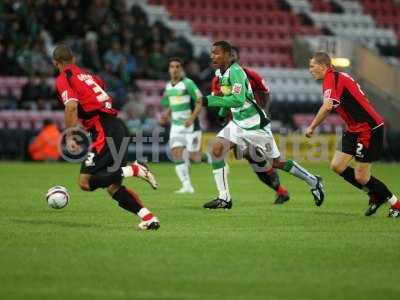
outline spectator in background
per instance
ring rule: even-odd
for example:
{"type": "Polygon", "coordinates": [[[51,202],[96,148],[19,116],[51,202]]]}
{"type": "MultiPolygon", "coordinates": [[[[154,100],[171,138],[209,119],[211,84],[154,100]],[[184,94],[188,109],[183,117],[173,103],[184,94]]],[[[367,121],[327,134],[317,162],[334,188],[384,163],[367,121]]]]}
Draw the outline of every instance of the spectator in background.
{"type": "Polygon", "coordinates": [[[106,89],[108,93],[109,93],[113,100],[113,107],[117,109],[118,110],[126,103],[127,99],[127,94],[126,87],[120,78],[114,75],[112,71],[112,66],[109,62],[105,64],[103,71],[99,73],[99,76],[103,79],[106,84],[106,89]]]}
{"type": "Polygon", "coordinates": [[[109,12],[109,1],[107,0],[94,0],[90,6],[87,13],[87,19],[92,29],[96,30],[100,25],[105,23],[107,17],[109,12]]]}
{"type": "Polygon", "coordinates": [[[201,71],[200,68],[199,64],[194,60],[192,59],[186,64],[185,68],[187,76],[190,78],[198,85],[200,84],[200,79],[199,75],[201,71]]]}
{"type": "Polygon", "coordinates": [[[104,55],[103,59],[105,64],[110,64],[111,66],[111,71],[115,74],[116,74],[120,66],[123,62],[124,60],[124,56],[122,52],[120,43],[119,42],[114,40],[112,43],[111,48],[104,55]]]}
{"type": "Polygon", "coordinates": [[[137,77],[146,78],[151,78],[150,74],[149,76],[148,57],[148,53],[147,53],[145,48],[143,47],[139,48],[137,48],[135,52],[135,55],[137,59],[137,77]]]}
{"type": "Polygon", "coordinates": [[[45,119],[43,125],[43,127],[41,131],[33,140],[30,144],[28,149],[32,160],[37,161],[54,161],[60,159],[59,145],[61,134],[56,124],[50,119],[45,119]]]}
{"type": "Polygon", "coordinates": [[[86,37],[83,48],[82,55],[82,61],[83,65],[91,70],[96,73],[100,71],[102,67],[102,65],[101,61],[97,44],[97,34],[94,32],[87,32],[86,37]]]}
{"type": "Polygon", "coordinates": [[[0,95],[0,110],[8,109],[13,110],[17,109],[18,101],[17,97],[13,94],[13,92],[11,88],[8,88],[7,91],[8,92],[4,95],[0,95]]]}
{"type": "MultiPolygon", "coordinates": [[[[125,46],[125,45],[129,45],[133,42],[133,38],[134,38],[132,33],[130,29],[129,30],[129,25],[128,23],[124,23],[127,27],[122,28],[122,29],[120,32],[120,39],[123,45],[124,45],[123,49],[125,46]]],[[[127,19],[131,19],[132,18],[131,16],[127,16],[127,19]]]]}
{"type": "Polygon", "coordinates": [[[182,57],[183,52],[185,52],[185,50],[181,48],[181,46],[176,33],[177,32],[171,32],[170,36],[165,45],[164,50],[167,57],[182,57]]]}
{"type": "Polygon", "coordinates": [[[21,25],[19,21],[13,21],[11,24],[10,29],[8,32],[9,36],[10,34],[10,39],[15,46],[16,48],[20,48],[24,43],[25,39],[23,29],[22,31],[21,25]]]}
{"type": "Polygon", "coordinates": [[[153,45],[153,50],[151,54],[149,55],[147,65],[148,63],[149,73],[152,78],[161,79],[165,78],[165,71],[167,68],[167,59],[162,50],[162,46],[160,43],[156,42],[153,45]]]}
{"type": "Polygon", "coordinates": [[[3,75],[15,75],[17,72],[17,66],[16,62],[15,49],[13,44],[9,44],[5,39],[0,37],[0,74],[3,75]]]}
{"type": "Polygon", "coordinates": [[[111,43],[112,45],[113,37],[113,33],[109,25],[107,24],[102,24],[100,27],[100,29],[97,29],[98,35],[98,39],[97,39],[99,51],[102,54],[106,52],[110,47],[111,43]]]}
{"type": "Polygon", "coordinates": [[[141,130],[143,125],[142,123],[142,119],[146,110],[146,105],[142,102],[139,99],[134,91],[129,91],[127,96],[128,100],[124,106],[122,110],[124,117],[123,118],[130,133],[133,133],[141,130]]]}
{"type": "Polygon", "coordinates": [[[29,42],[25,42],[22,47],[18,50],[16,57],[17,62],[19,67],[27,74],[31,75],[33,74],[32,57],[32,50],[31,46],[29,42]]]}
{"type": "Polygon", "coordinates": [[[32,109],[34,105],[34,103],[39,97],[39,91],[37,87],[36,81],[37,80],[32,77],[28,77],[28,79],[26,83],[22,86],[20,100],[18,104],[19,108],[24,109],[32,109]]]}
{"type": "Polygon", "coordinates": [[[23,109],[46,110],[50,110],[54,106],[56,106],[52,90],[47,82],[47,76],[41,77],[29,77],[27,82],[22,86],[20,101],[18,103],[19,108],[23,109]]]}
{"type": "Polygon", "coordinates": [[[49,28],[51,32],[55,42],[58,42],[64,39],[67,34],[68,34],[69,30],[69,24],[66,19],[64,10],[65,9],[61,8],[54,11],[54,20],[53,24],[50,24],[50,28],[49,28]]]}
{"type": "Polygon", "coordinates": [[[38,41],[36,42],[35,42],[32,50],[30,60],[31,58],[31,64],[32,72],[35,74],[47,75],[51,74],[52,69],[49,58],[47,57],[45,47],[44,49],[44,44],[42,41],[38,41]]]}
{"type": "Polygon", "coordinates": [[[67,9],[64,17],[65,21],[68,25],[68,33],[74,35],[78,36],[82,36],[84,33],[84,24],[81,17],[80,18],[79,12],[76,7],[71,7],[67,9]]]}
{"type": "MultiPolygon", "coordinates": [[[[22,1],[7,0],[0,2],[0,75],[30,76],[51,76],[53,71],[51,67],[51,53],[55,42],[62,41],[72,45],[82,60],[83,66],[97,72],[104,71],[110,89],[115,98],[114,102],[117,107],[123,105],[127,100],[127,88],[134,85],[134,78],[163,79],[167,59],[171,54],[178,55],[188,61],[192,58],[192,46],[183,37],[179,37],[159,21],[150,26],[146,15],[139,5],[133,5],[128,11],[125,0],[93,0],[89,1],[69,0],[54,0],[22,1]]],[[[23,91],[19,107],[27,109],[48,109],[49,97],[28,84],[23,91]]],[[[55,99],[52,92],[50,103],[55,99]]]]}
{"type": "Polygon", "coordinates": [[[125,83],[128,84],[132,81],[131,80],[134,76],[137,70],[137,62],[135,57],[132,53],[130,44],[126,44],[123,48],[124,61],[123,62],[121,72],[121,76],[125,83]]]}
{"type": "Polygon", "coordinates": [[[40,97],[47,100],[51,98],[52,94],[52,92],[46,76],[42,76],[38,78],[37,85],[36,87],[38,91],[40,97]]]}
{"type": "Polygon", "coordinates": [[[158,22],[155,23],[155,24],[151,26],[150,30],[150,34],[146,37],[148,38],[147,41],[148,44],[154,44],[156,43],[163,44],[165,43],[164,34],[167,33],[163,30],[163,26],[158,22]]]}

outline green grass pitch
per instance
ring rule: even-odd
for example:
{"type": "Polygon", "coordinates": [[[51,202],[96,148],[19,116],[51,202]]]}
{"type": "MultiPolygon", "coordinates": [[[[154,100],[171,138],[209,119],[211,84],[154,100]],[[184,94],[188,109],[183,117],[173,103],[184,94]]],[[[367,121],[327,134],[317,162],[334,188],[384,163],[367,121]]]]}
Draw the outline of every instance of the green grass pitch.
{"type": "MultiPolygon", "coordinates": [[[[173,194],[179,186],[172,164],[155,164],[151,166],[159,181],[159,189],[154,191],[146,183],[134,178],[125,180],[126,185],[134,188],[141,196],[146,205],[160,217],[161,229],[155,232],[141,232],[136,229],[138,218],[122,210],[101,190],[90,193],[81,192],[76,184],[79,166],[69,164],[0,163],[0,165],[0,299],[221,299],[398,299],[400,292],[400,220],[387,218],[388,207],[384,206],[371,218],[363,216],[368,198],[330,171],[327,164],[306,166],[324,177],[327,191],[326,202],[320,208],[315,207],[307,186],[302,182],[281,172],[281,181],[291,192],[291,201],[282,206],[272,206],[273,193],[260,183],[246,164],[231,164],[230,184],[235,206],[229,211],[209,211],[202,209],[202,204],[217,194],[209,165],[195,165],[192,169],[192,179],[197,194],[186,196],[173,194]],[[69,206],[61,210],[48,208],[43,195],[52,185],[65,185],[70,191],[72,198],[69,206]]],[[[399,164],[376,164],[373,172],[400,196],[398,183],[399,164]]]]}

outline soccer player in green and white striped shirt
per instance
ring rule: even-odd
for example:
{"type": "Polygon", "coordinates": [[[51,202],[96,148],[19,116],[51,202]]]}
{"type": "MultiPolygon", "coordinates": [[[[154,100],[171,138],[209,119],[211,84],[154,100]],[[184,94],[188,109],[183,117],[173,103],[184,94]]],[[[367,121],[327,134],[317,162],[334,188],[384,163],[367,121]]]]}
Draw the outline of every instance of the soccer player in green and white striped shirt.
{"type": "Polygon", "coordinates": [[[228,151],[235,145],[243,152],[248,151],[254,160],[272,160],[273,167],[281,169],[305,181],[310,187],[316,205],[320,206],[324,199],[324,191],[321,178],[312,174],[293,160],[282,160],[271,130],[267,126],[270,121],[263,110],[257,105],[248,79],[245,73],[238,63],[232,62],[231,57],[232,47],[227,41],[220,41],[213,44],[211,56],[213,66],[217,71],[222,95],[202,97],[203,106],[221,107],[219,115],[224,115],[230,110],[232,114],[232,120],[219,132],[211,150],[213,174],[219,194],[217,198],[204,204],[204,208],[214,209],[221,208],[231,209],[232,201],[228,184],[228,172],[224,159],[228,151]]]}
{"type": "Polygon", "coordinates": [[[171,126],[169,140],[169,146],[171,150],[172,157],[175,163],[175,169],[182,186],[176,193],[194,193],[194,189],[191,183],[189,168],[189,164],[184,160],[183,155],[185,149],[188,151],[190,161],[201,161],[201,131],[199,123],[198,116],[202,108],[201,101],[202,94],[194,82],[190,79],[184,76],[183,63],[180,58],[171,58],[169,61],[169,68],[170,82],[167,83],[161,103],[167,110],[162,114],[160,122],[164,125],[170,120],[171,126]]]}

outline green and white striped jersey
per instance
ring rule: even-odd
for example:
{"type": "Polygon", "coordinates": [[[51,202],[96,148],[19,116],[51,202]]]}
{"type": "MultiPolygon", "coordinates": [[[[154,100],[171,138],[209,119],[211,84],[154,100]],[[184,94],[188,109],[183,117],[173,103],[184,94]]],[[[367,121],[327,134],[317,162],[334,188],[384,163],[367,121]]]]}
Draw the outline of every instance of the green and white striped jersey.
{"type": "MultiPolygon", "coordinates": [[[[191,79],[184,77],[183,79],[174,85],[170,82],[167,83],[161,103],[165,108],[170,108],[171,112],[171,125],[183,127],[185,121],[189,119],[191,116],[197,100],[202,97],[202,93],[191,79]]],[[[199,121],[196,119],[193,127],[193,131],[200,130],[199,121]]]]}
{"type": "Polygon", "coordinates": [[[221,107],[222,111],[221,115],[226,114],[227,110],[230,109],[233,117],[233,122],[237,124],[241,128],[249,130],[262,128],[270,122],[265,113],[256,103],[249,81],[246,74],[239,64],[233,63],[222,75],[219,69],[216,71],[216,75],[219,79],[221,90],[224,96],[217,96],[211,95],[207,96],[208,106],[212,106],[221,107]]]}

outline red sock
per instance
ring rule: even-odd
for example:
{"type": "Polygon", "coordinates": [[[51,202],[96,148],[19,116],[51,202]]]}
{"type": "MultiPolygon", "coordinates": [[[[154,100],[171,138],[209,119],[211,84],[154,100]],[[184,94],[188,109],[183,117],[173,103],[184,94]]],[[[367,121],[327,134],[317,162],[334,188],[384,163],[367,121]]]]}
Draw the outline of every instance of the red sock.
{"type": "Polygon", "coordinates": [[[133,172],[133,176],[137,176],[139,172],[139,168],[138,165],[134,164],[131,165],[133,172]]]}
{"type": "Polygon", "coordinates": [[[392,208],[400,209],[400,202],[398,199],[397,201],[393,206],[392,204],[392,208]]]}
{"type": "Polygon", "coordinates": [[[143,221],[147,221],[154,217],[155,216],[151,213],[150,213],[146,215],[142,218],[143,221]]]}
{"type": "Polygon", "coordinates": [[[276,191],[277,194],[280,195],[285,195],[287,194],[287,190],[282,186],[279,186],[277,190],[276,191]]]}

